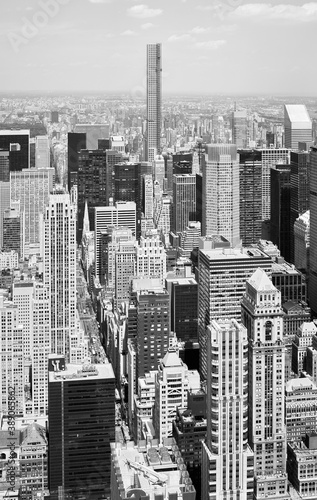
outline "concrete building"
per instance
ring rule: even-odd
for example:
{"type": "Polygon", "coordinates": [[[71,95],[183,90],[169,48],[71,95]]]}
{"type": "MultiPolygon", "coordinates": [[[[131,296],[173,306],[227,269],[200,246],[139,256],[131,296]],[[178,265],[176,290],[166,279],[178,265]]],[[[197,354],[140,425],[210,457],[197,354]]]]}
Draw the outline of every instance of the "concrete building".
{"type": "Polygon", "coordinates": [[[75,125],[74,132],[79,134],[86,134],[86,145],[87,149],[92,150],[98,150],[98,140],[103,139],[109,139],[109,125],[104,123],[102,124],[86,124],[80,123],[75,125]]]}
{"type": "Polygon", "coordinates": [[[317,427],[317,386],[309,377],[302,377],[289,380],[286,384],[285,393],[285,419],[288,443],[299,441],[303,439],[308,434],[315,431],[317,427]]]}
{"type": "Polygon", "coordinates": [[[202,213],[202,235],[220,235],[229,240],[233,247],[240,243],[239,218],[239,162],[237,156],[237,150],[235,145],[227,144],[209,144],[203,162],[203,189],[202,198],[203,202],[202,213]]]}
{"type": "Polygon", "coordinates": [[[311,433],[306,435],[305,439],[297,442],[288,444],[288,455],[287,468],[291,484],[292,484],[300,498],[304,498],[308,500],[315,500],[317,495],[317,439],[316,432],[311,433]]]}
{"type": "Polygon", "coordinates": [[[313,338],[317,332],[317,327],[314,322],[305,322],[299,327],[292,345],[292,369],[296,375],[300,376],[302,371],[306,371],[306,360],[307,348],[312,346],[313,342],[313,338]]]}
{"type": "Polygon", "coordinates": [[[236,499],[240,498],[246,500],[251,499],[253,494],[253,454],[248,444],[248,421],[247,417],[248,407],[248,368],[247,363],[248,351],[247,332],[246,328],[235,320],[226,319],[218,321],[212,320],[207,330],[207,400],[206,404],[207,418],[207,437],[202,446],[202,500],[212,500],[225,499],[229,495],[236,499]]]}
{"type": "Polygon", "coordinates": [[[145,500],[150,500],[161,499],[172,500],[176,499],[183,500],[195,500],[196,496],[196,492],[188,473],[180,452],[173,438],[165,438],[161,444],[157,439],[152,440],[150,447],[145,441],[139,442],[137,446],[132,440],[126,444],[114,443],[111,444],[111,484],[112,500],[126,500],[132,496],[137,496],[145,500]]]}
{"type": "Polygon", "coordinates": [[[166,275],[166,252],[157,230],[148,231],[145,236],[141,236],[139,245],[135,247],[136,257],[136,276],[142,278],[159,278],[162,285],[164,284],[166,275]]]}
{"type": "Polygon", "coordinates": [[[308,210],[297,218],[294,224],[294,261],[295,267],[304,273],[309,273],[309,261],[310,239],[310,211],[308,210]]]}
{"type": "Polygon", "coordinates": [[[249,348],[249,399],[248,403],[249,413],[249,443],[254,453],[254,474],[255,478],[254,491],[254,499],[259,500],[267,495],[275,499],[288,499],[286,465],[286,440],[285,411],[284,379],[285,375],[285,348],[283,338],[283,313],[281,307],[281,294],[274,286],[268,276],[263,269],[257,269],[251,277],[246,281],[246,291],[243,297],[241,309],[242,321],[248,330],[249,348]]]}
{"type": "Polygon", "coordinates": [[[288,105],[284,105],[284,118],[285,140],[285,147],[294,150],[299,150],[299,142],[306,142],[311,143],[312,139],[312,123],[306,107],[305,105],[299,104],[290,104],[288,105]]]}
{"type": "Polygon", "coordinates": [[[163,359],[160,360],[155,378],[155,394],[154,417],[154,425],[157,437],[161,443],[164,438],[172,436],[173,426],[173,421],[175,420],[177,407],[187,407],[187,401],[188,391],[194,391],[200,389],[200,378],[197,371],[189,371],[187,367],[180,358],[178,352],[173,348],[169,348],[166,353],[163,359]]]}
{"type": "Polygon", "coordinates": [[[146,76],[147,80],[146,97],[147,128],[146,135],[146,141],[145,160],[148,161],[153,162],[156,155],[161,153],[160,148],[161,125],[162,79],[162,49],[161,44],[147,44],[147,57],[146,76]]]}
{"type": "Polygon", "coordinates": [[[25,250],[25,256],[28,257],[33,254],[40,254],[40,218],[44,212],[49,200],[49,196],[53,191],[55,183],[55,170],[52,168],[39,168],[35,169],[25,169],[19,172],[11,172],[10,177],[10,196],[11,204],[14,202],[20,202],[20,209],[24,212],[25,232],[25,242],[24,246],[25,250]]]}
{"type": "Polygon", "coordinates": [[[271,258],[261,250],[255,247],[230,248],[229,242],[220,237],[200,238],[200,245],[198,259],[199,284],[198,291],[198,336],[200,347],[200,374],[205,379],[207,374],[206,330],[212,320],[226,319],[240,319],[241,315],[240,303],[245,290],[245,282],[255,271],[259,267],[271,275],[272,262],[271,258]]]}
{"type": "Polygon", "coordinates": [[[262,173],[262,221],[270,220],[271,212],[271,205],[270,192],[271,188],[270,175],[271,168],[275,168],[276,165],[287,165],[289,162],[289,157],[290,153],[288,149],[284,148],[267,148],[265,149],[261,149],[262,173]]]}
{"type": "Polygon", "coordinates": [[[38,169],[46,169],[50,167],[50,148],[49,137],[46,135],[42,135],[40,136],[36,136],[35,139],[35,168],[38,169]]]}
{"type": "Polygon", "coordinates": [[[309,294],[310,307],[315,315],[317,312],[317,147],[312,147],[310,154],[310,239],[309,268],[309,294]]]}

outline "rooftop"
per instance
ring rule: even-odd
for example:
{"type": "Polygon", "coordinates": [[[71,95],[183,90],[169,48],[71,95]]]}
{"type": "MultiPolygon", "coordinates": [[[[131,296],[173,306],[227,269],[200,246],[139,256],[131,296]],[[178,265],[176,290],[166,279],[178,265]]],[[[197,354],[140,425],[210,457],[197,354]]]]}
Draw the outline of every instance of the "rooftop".
{"type": "Polygon", "coordinates": [[[54,371],[49,372],[49,382],[58,382],[77,379],[81,379],[83,380],[89,378],[89,380],[100,379],[110,379],[114,378],[113,366],[109,363],[95,365],[73,364],[67,365],[65,370],[61,371],[54,371]]]}
{"type": "Polygon", "coordinates": [[[298,125],[302,125],[306,124],[307,128],[311,127],[311,120],[306,107],[305,105],[297,104],[293,104],[291,105],[285,105],[285,118],[290,122],[291,122],[294,127],[298,125]]]}
{"type": "Polygon", "coordinates": [[[276,292],[277,290],[268,276],[264,270],[260,268],[258,268],[248,280],[248,283],[254,288],[258,291],[269,291],[276,292]]]}

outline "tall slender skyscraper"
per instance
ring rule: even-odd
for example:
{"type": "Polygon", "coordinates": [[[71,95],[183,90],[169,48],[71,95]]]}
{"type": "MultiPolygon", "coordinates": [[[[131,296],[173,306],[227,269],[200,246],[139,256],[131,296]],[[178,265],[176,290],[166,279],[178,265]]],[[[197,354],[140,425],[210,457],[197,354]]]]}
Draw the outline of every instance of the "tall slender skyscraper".
{"type": "Polygon", "coordinates": [[[315,314],[317,311],[317,147],[313,147],[310,154],[310,176],[309,174],[310,182],[310,252],[309,263],[310,267],[309,276],[309,300],[311,309],[315,314]]]}
{"type": "Polygon", "coordinates": [[[160,153],[161,112],[161,86],[162,79],[161,44],[148,44],[147,47],[147,127],[146,150],[146,161],[153,161],[156,155],[160,153]]]}
{"type": "Polygon", "coordinates": [[[44,272],[44,284],[49,291],[49,296],[51,305],[50,312],[51,346],[51,353],[65,355],[68,360],[73,338],[76,345],[76,291],[76,215],[75,206],[71,204],[70,194],[51,194],[44,216],[44,250],[43,254],[44,272]]]}
{"type": "Polygon", "coordinates": [[[285,345],[283,339],[283,312],[281,306],[281,294],[273,284],[263,269],[257,269],[252,276],[246,283],[246,292],[242,301],[242,321],[248,330],[249,348],[249,443],[254,453],[254,473],[255,477],[254,492],[254,500],[269,497],[275,500],[289,498],[287,491],[286,456],[286,432],[284,416],[285,345]]]}

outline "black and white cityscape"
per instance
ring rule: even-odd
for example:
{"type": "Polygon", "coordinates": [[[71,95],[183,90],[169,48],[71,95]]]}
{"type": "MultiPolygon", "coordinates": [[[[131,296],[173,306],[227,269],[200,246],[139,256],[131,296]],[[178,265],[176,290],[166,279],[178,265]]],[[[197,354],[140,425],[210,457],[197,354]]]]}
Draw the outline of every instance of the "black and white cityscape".
{"type": "Polygon", "coordinates": [[[0,500],[317,500],[317,114],[316,73],[311,42],[316,39],[317,3],[289,0],[289,4],[238,0],[177,0],[137,4],[138,0],[14,0],[0,7],[3,48],[0,87],[0,500]]]}

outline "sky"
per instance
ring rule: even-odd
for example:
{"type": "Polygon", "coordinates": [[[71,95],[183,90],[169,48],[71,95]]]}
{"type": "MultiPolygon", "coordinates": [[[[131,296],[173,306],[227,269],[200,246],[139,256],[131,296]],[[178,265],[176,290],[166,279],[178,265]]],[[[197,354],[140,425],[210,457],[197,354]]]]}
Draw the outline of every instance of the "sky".
{"type": "Polygon", "coordinates": [[[124,92],[141,99],[145,95],[146,43],[162,43],[163,65],[163,94],[250,94],[317,96],[317,68],[315,58],[317,35],[317,2],[304,2],[296,0],[264,2],[259,0],[7,0],[0,3],[0,57],[1,63],[0,91],[73,91],[124,92]]]}

